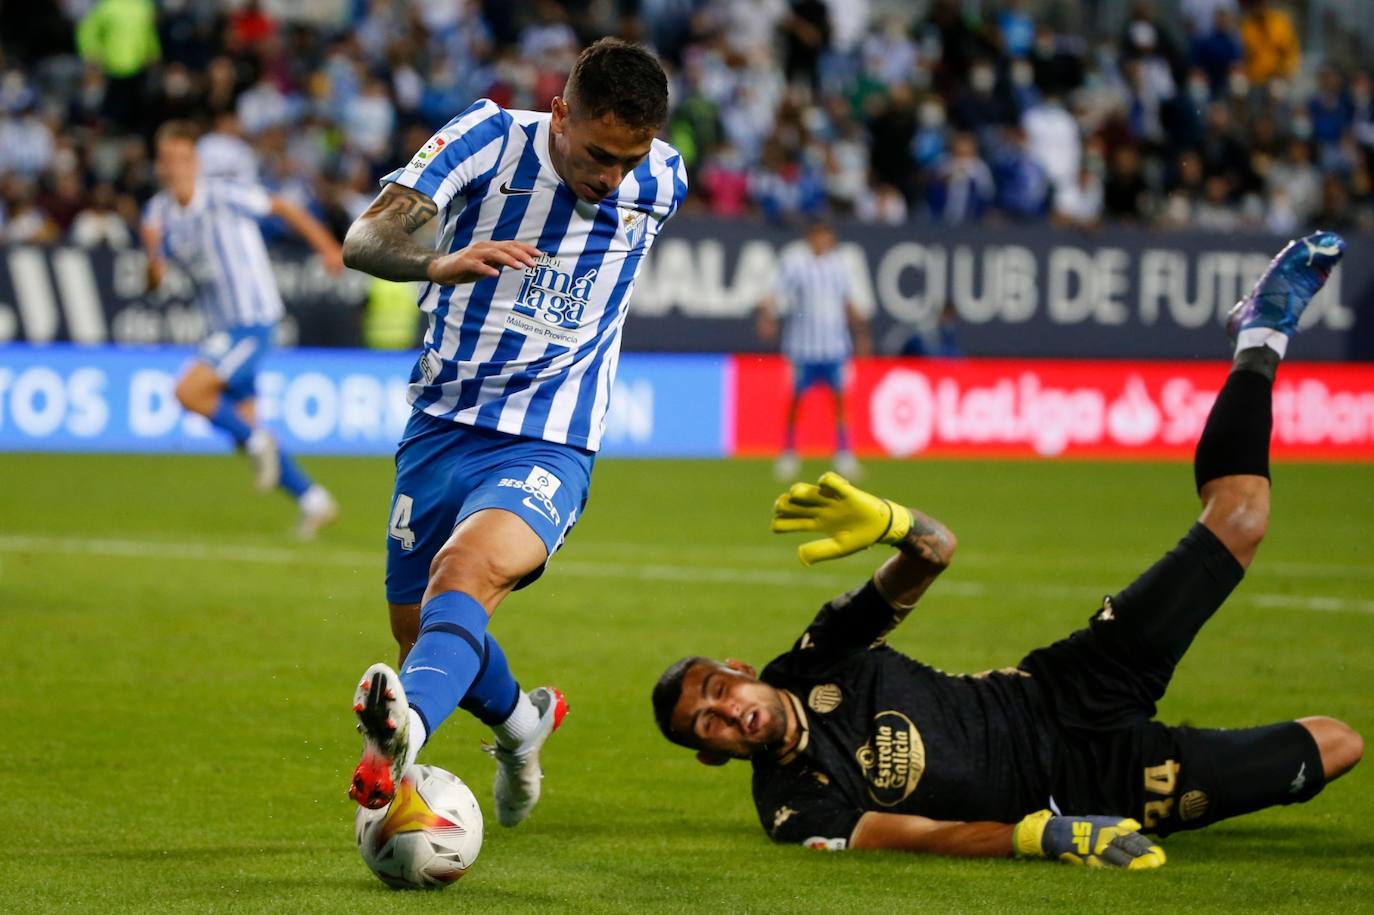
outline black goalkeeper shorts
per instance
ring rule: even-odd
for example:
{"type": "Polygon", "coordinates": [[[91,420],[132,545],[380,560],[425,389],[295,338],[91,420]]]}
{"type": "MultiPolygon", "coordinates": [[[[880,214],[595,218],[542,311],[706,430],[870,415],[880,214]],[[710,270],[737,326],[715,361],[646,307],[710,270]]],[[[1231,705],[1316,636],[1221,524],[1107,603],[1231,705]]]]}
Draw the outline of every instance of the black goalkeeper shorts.
{"type": "Polygon", "coordinates": [[[1170,727],[1152,722],[1137,736],[1138,766],[1134,768],[1135,785],[1142,791],[1128,808],[1147,831],[1161,835],[1208,826],[1220,820],[1274,806],[1308,801],[1323,789],[1325,781],[1319,749],[1312,734],[1295,720],[1244,729],[1207,729],[1188,727],[1170,727]]]}
{"type": "Polygon", "coordinates": [[[1303,726],[1292,721],[1252,728],[1228,730],[1170,727],[1151,720],[1177,666],[1200,629],[1240,582],[1244,571],[1229,550],[1205,527],[1197,523],[1170,552],[1119,593],[1106,597],[1085,628],[1060,641],[1030,653],[1020,664],[1042,688],[1054,722],[1062,729],[1063,748],[1055,765],[1053,796],[1062,813],[1130,815],[1157,834],[1203,827],[1219,820],[1271,806],[1308,800],[1325,786],[1320,756],[1314,737],[1303,726]]]}
{"type": "Polygon", "coordinates": [[[1105,598],[1086,627],[1049,646],[1031,652],[1020,664],[1045,690],[1054,715],[1068,730],[1093,734],[1104,729],[1126,728],[1153,716],[1177,666],[1199,630],[1238,585],[1244,569],[1214,534],[1199,523],[1168,553],[1123,590],[1105,598]]]}

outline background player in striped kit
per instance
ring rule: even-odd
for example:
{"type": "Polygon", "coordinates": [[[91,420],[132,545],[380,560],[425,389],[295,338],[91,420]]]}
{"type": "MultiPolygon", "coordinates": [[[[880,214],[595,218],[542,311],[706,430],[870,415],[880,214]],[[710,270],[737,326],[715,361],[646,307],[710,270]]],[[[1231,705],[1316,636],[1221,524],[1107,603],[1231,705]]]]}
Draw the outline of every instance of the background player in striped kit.
{"type": "Polygon", "coordinates": [[[184,408],[205,417],[251,457],[259,490],[266,491],[279,486],[297,501],[301,512],[297,533],[307,539],[337,516],[337,506],[327,490],[312,481],[256,420],[255,383],[259,364],[271,346],[274,332],[284,310],[257,220],[272,215],[279,216],[317,251],[326,269],[335,274],[344,268],[340,246],[326,228],[301,207],[254,184],[200,175],[196,150],[197,130],[190,122],[168,121],[156,132],[157,172],[163,189],[148,201],[143,215],[142,236],[148,259],[148,289],[160,286],[168,259],[177,265],[191,282],[208,329],[198,355],[176,384],[175,395],[184,408]]]}
{"type": "Polygon", "coordinates": [[[833,395],[836,440],[835,469],[847,476],[856,478],[860,470],[851,450],[846,428],[843,399],[848,361],[856,349],[863,356],[870,350],[866,319],[859,313],[852,299],[848,274],[842,257],[837,250],[835,232],[827,222],[811,222],[806,233],[806,246],[790,250],[780,262],[775,292],[760,303],[758,315],[758,333],[769,343],[778,338],[779,312],[782,320],[781,350],[792,366],[793,386],[788,405],[784,446],[775,469],[779,480],[794,480],[801,467],[796,445],[796,426],[802,395],[811,387],[818,384],[828,387],[833,395]]]}
{"type": "Polygon", "coordinates": [[[604,38],[581,53],[550,113],[506,110],[483,98],[438,131],[407,165],[384,178],[384,190],[347,233],[344,255],[350,265],[385,279],[425,281],[418,300],[430,323],[408,392],[414,410],[396,457],[397,472],[388,531],[387,596],[403,672],[378,663],[367,670],[356,692],[354,707],[365,743],[349,794],[365,807],[389,804],[399,778],[430,734],[460,705],[495,730],[495,800],[499,820],[508,827],[522,821],[540,796],[539,750],[567,711],[561,695],[550,687],[521,691],[499,645],[487,631],[488,618],[509,592],[536,579],[582,511],[610,397],[625,313],[642,258],[686,194],[685,169],[676,150],[654,137],[667,116],[667,78],[651,53],[621,41],[604,38]],[[417,243],[410,234],[438,214],[441,220],[434,250],[417,243]]]}

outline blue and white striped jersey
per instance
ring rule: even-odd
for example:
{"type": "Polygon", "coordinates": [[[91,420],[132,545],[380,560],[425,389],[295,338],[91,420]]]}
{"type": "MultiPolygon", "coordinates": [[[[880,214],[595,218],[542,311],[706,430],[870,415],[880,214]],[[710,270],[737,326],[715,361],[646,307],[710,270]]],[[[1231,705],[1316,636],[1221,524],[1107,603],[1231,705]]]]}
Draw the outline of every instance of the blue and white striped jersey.
{"type": "Polygon", "coordinates": [[[211,333],[234,327],[272,325],[285,313],[257,219],[270,213],[271,197],[263,187],[224,179],[200,177],[188,206],[180,205],[168,190],[161,191],[149,200],[144,209],[143,222],[160,232],[162,254],[181,268],[194,285],[196,297],[211,333]]]}
{"type": "Polygon", "coordinates": [[[819,257],[807,246],[790,250],[780,261],[776,291],[783,323],[782,351],[791,361],[808,363],[844,361],[852,352],[847,306],[850,297],[850,283],[846,266],[838,251],[833,250],[819,257]]]}
{"type": "Polygon", "coordinates": [[[596,451],[599,447],[620,349],[622,327],[641,262],[662,227],[681,205],[687,190],[686,170],[676,150],[655,139],[648,157],[600,204],[581,202],[561,180],[548,157],[550,114],[504,109],[485,99],[478,101],[433,136],[407,165],[382,179],[424,192],[438,204],[440,224],[435,247],[450,253],[482,240],[519,240],[536,246],[544,253],[536,267],[454,286],[423,285],[418,306],[430,316],[424,351],[412,375],[409,397],[413,407],[437,418],[596,451]]]}

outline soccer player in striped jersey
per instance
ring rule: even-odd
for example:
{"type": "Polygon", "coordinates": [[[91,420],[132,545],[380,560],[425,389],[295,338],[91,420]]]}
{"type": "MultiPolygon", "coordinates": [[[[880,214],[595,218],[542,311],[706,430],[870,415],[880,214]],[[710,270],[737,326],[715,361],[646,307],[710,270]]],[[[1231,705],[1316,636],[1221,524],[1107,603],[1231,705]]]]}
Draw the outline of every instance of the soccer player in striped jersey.
{"type": "Polygon", "coordinates": [[[389,280],[422,282],[418,304],[430,321],[408,392],[414,410],[399,447],[389,525],[386,589],[392,627],[402,661],[399,675],[384,663],[369,667],[356,691],[354,707],[365,742],[349,795],[370,809],[389,804],[397,781],[430,735],[460,706],[494,729],[497,767],[494,790],[498,820],[509,827],[525,819],[540,795],[539,751],[567,710],[562,695],[550,687],[521,690],[487,621],[508,593],[535,580],[582,512],[609,402],[626,312],[642,259],[687,192],[685,169],[677,151],[654,137],[667,117],[667,77],[651,53],[620,40],[602,39],[581,53],[550,113],[507,110],[483,98],[448,123],[404,166],[382,179],[385,187],[344,239],[348,265],[389,280]],[[437,215],[440,222],[434,249],[418,244],[410,234],[437,215]]]}
{"type": "Polygon", "coordinates": [[[795,430],[802,394],[818,383],[830,389],[834,400],[836,445],[835,468],[842,474],[856,479],[859,468],[850,448],[846,429],[843,398],[848,361],[857,344],[861,353],[869,349],[867,324],[852,300],[848,272],[836,246],[836,234],[829,224],[815,220],[807,229],[805,247],[789,251],[780,262],[775,291],[759,305],[758,332],[769,343],[778,338],[778,313],[782,315],[782,351],[792,367],[793,387],[788,404],[784,448],[776,466],[777,477],[788,482],[796,477],[800,469],[795,430]]]}
{"type": "Polygon", "coordinates": [[[191,283],[208,329],[196,359],[178,381],[174,394],[185,409],[206,417],[252,459],[258,489],[267,491],[280,485],[299,505],[298,535],[308,539],[337,516],[337,505],[327,490],[312,481],[255,418],[255,383],[259,363],[271,346],[274,330],[284,311],[257,220],[273,214],[280,217],[315,249],[329,272],[343,270],[341,247],[323,225],[295,204],[256,185],[201,175],[196,151],[197,129],[189,122],[169,121],[156,134],[156,169],[163,189],[148,201],[143,214],[142,237],[148,255],[149,290],[159,287],[168,261],[177,265],[191,283]]]}

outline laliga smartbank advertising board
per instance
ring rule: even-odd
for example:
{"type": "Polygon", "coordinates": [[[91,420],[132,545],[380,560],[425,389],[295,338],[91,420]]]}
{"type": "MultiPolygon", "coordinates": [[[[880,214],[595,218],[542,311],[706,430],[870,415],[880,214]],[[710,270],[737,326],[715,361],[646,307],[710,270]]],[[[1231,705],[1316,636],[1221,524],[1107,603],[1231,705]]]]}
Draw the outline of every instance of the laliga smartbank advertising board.
{"type": "MultiPolygon", "coordinates": [[[[867,359],[854,363],[846,396],[853,443],[862,455],[917,459],[923,456],[1188,459],[1228,367],[1225,362],[867,359]]],[[[39,346],[0,345],[0,451],[208,453],[229,451],[227,441],[200,418],[182,412],[173,395],[175,379],[195,353],[187,347],[39,346]]],[[[624,353],[611,397],[602,454],[608,457],[678,457],[773,456],[780,447],[791,374],[778,356],[624,353]]],[[[282,348],[268,355],[258,379],[258,410],[286,446],[302,454],[391,455],[410,413],[405,391],[416,354],[356,350],[282,348]]],[[[1374,364],[1296,363],[1282,365],[1274,394],[1274,456],[1281,459],[1374,460],[1374,364]]],[[[834,448],[829,394],[816,388],[806,396],[798,438],[803,451],[819,455],[834,448]]]]}
{"type": "MultiPolygon", "coordinates": [[[[1046,458],[1189,458],[1229,367],[1225,362],[1166,362],[1041,360],[915,360],[871,359],[854,362],[845,401],[855,450],[864,455],[915,459],[923,455],[1046,458]]],[[[1279,459],[1374,460],[1374,365],[1297,363],[1282,364],[1274,390],[1273,456],[1279,459]]],[[[756,457],[776,453],[784,425],[785,397],[792,380],[787,364],[776,357],[737,357],[734,364],[736,399],[733,454],[756,457]]],[[[806,453],[828,453],[833,447],[833,422],[828,392],[813,388],[804,403],[797,444],[806,453]]]]}

